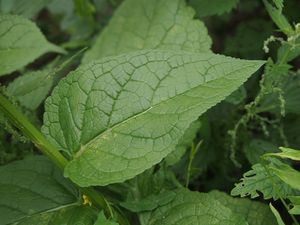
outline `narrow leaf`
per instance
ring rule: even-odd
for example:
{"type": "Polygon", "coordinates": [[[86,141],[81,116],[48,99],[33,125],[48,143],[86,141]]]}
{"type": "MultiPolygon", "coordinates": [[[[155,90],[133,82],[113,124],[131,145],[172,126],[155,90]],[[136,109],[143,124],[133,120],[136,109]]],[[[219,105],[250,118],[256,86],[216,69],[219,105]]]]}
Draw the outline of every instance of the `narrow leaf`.
{"type": "Polygon", "coordinates": [[[274,156],[282,158],[286,158],[298,161],[300,161],[300,150],[297,150],[289,148],[284,147],[280,147],[279,149],[283,152],[277,153],[269,153],[264,155],[267,156],[274,156]]]}
{"type": "Polygon", "coordinates": [[[285,225],[285,224],[282,219],[279,213],[275,207],[272,207],[274,206],[270,203],[269,205],[271,210],[272,210],[273,213],[276,218],[277,222],[278,225],[285,225]]]}

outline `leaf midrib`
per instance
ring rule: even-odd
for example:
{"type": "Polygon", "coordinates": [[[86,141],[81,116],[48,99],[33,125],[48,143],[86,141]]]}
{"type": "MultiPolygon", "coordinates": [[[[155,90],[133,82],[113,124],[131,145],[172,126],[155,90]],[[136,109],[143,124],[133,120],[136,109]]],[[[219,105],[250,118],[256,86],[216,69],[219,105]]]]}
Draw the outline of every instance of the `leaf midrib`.
{"type": "MultiPolygon", "coordinates": [[[[201,85],[206,84],[225,77],[229,74],[227,73],[222,76],[218,77],[207,82],[202,83],[194,87],[183,92],[172,97],[162,101],[156,104],[151,106],[147,109],[132,116],[120,122],[116,123],[116,124],[97,135],[85,144],[80,147],[79,151],[78,151],[73,155],[74,157],[72,158],[77,158],[81,156],[85,151],[87,146],[91,145],[94,142],[103,136],[107,133],[116,128],[124,124],[129,121],[145,114],[151,110],[152,109],[157,107],[161,104],[163,104],[187,93],[197,88],[201,85]]],[[[243,70],[246,68],[255,66],[253,65],[247,65],[249,66],[245,66],[236,70],[230,71],[230,73],[234,73],[238,71],[243,70]]]]}

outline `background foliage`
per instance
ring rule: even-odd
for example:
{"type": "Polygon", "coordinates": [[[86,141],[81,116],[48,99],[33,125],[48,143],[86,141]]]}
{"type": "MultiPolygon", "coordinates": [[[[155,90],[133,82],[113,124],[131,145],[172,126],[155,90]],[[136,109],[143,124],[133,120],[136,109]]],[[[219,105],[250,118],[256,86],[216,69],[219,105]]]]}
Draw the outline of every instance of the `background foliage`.
{"type": "Polygon", "coordinates": [[[0,224],[98,225],[135,224],[145,225],[198,224],[246,225],[299,224],[300,206],[300,175],[299,170],[300,150],[300,2],[296,0],[122,0],[31,0],[0,0],[0,81],[1,85],[0,130],[0,224]],[[35,140],[24,131],[25,123],[15,123],[7,114],[6,99],[47,137],[49,145],[35,140]],[[59,150],[66,161],[63,173],[46,157],[39,152],[46,146],[59,150]]]}

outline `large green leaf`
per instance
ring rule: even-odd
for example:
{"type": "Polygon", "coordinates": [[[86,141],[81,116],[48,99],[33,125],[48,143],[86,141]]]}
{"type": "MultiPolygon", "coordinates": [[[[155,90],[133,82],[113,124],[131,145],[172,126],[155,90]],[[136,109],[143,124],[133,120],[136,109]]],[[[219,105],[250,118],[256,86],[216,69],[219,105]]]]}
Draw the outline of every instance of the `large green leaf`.
{"type": "Polygon", "coordinates": [[[215,199],[219,201],[225,206],[229,208],[236,214],[237,214],[246,219],[249,225],[274,225],[276,222],[275,218],[272,213],[268,205],[266,205],[257,201],[247,199],[235,198],[232,197],[222,192],[214,190],[209,193],[211,196],[215,197],[215,199]]]}
{"type": "Polygon", "coordinates": [[[0,76],[6,74],[10,73],[21,68],[29,63],[30,63],[43,54],[47,52],[57,52],[62,53],[65,51],[63,49],[48,42],[43,35],[36,25],[29,20],[19,16],[11,15],[6,15],[0,14],[0,76]]]}
{"type": "Polygon", "coordinates": [[[263,61],[248,61],[211,54],[200,54],[184,52],[156,51],[141,51],[104,59],[81,67],[68,75],[67,79],[61,81],[51,96],[46,102],[43,131],[52,143],[72,157],[72,161],[66,166],[65,175],[81,186],[98,185],[106,185],[112,183],[120,182],[133,177],[159,162],[174,149],[181,137],[192,121],[196,120],[199,115],[222,100],[239,86],[254,72],[262,65],[263,61]]]}
{"type": "MultiPolygon", "coordinates": [[[[0,167],[0,213],[1,217],[0,224],[3,225],[19,221],[37,214],[42,213],[44,216],[46,212],[60,209],[79,202],[77,189],[61,175],[59,170],[55,168],[53,164],[43,156],[35,156],[34,157],[30,157],[23,160],[14,162],[5,166],[0,167]]],[[[33,224],[41,224],[39,223],[30,223],[33,224]]]]}
{"type": "Polygon", "coordinates": [[[176,195],[175,199],[168,204],[160,207],[155,210],[150,217],[148,225],[215,225],[248,225],[245,219],[239,215],[234,213],[233,211],[226,207],[213,197],[209,194],[196,192],[192,192],[186,189],[179,189],[174,191],[176,195]]]}
{"type": "Polygon", "coordinates": [[[194,52],[210,52],[211,40],[204,25],[201,21],[193,19],[194,15],[193,9],[186,6],[185,0],[125,0],[121,6],[116,11],[109,24],[97,38],[95,43],[82,59],[84,63],[107,56],[116,55],[122,53],[146,49],[184,50],[194,52]]]}

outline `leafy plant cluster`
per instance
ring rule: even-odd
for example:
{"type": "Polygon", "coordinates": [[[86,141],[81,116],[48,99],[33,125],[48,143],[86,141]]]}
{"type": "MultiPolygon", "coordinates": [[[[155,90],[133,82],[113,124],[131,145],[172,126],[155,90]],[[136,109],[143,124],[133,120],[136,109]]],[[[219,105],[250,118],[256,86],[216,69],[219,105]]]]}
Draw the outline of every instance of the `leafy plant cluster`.
{"type": "Polygon", "coordinates": [[[296,0],[122,0],[31,0],[0,0],[0,165],[0,224],[38,225],[188,225],[270,225],[299,224],[300,206],[300,149],[300,103],[300,3],[296,0]]]}

